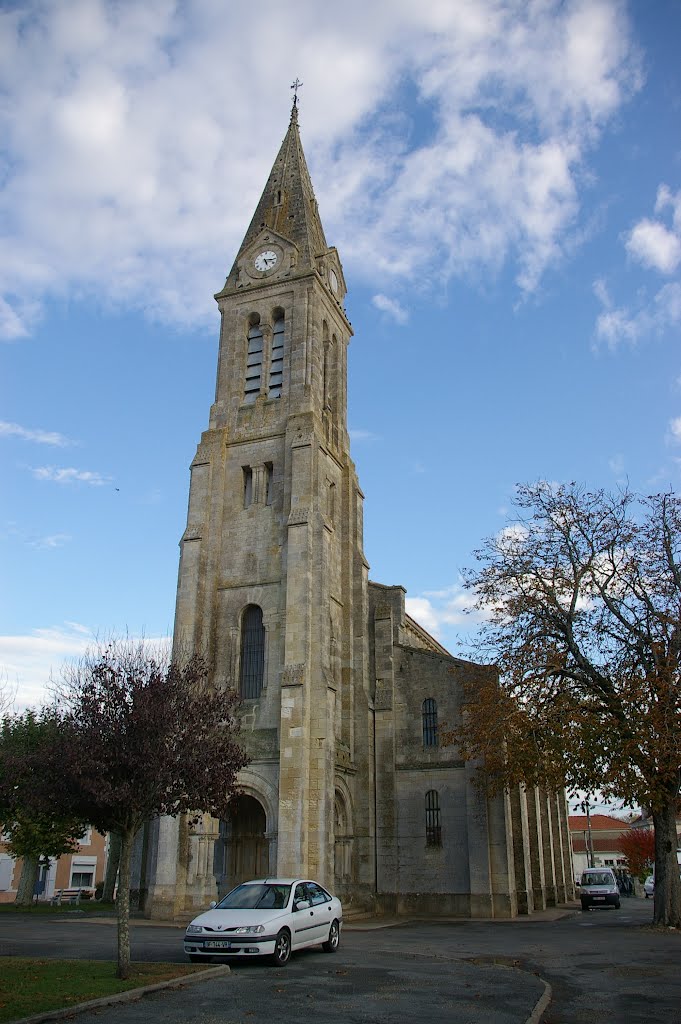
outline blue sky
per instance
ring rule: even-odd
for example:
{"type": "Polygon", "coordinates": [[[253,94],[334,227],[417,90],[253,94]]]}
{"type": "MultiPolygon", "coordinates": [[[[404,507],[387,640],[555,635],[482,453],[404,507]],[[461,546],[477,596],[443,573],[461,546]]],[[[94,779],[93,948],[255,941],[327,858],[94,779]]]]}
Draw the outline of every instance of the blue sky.
{"type": "Polygon", "coordinates": [[[213,397],[218,331],[214,293],[222,286],[287,127],[293,78],[299,76],[301,133],[329,244],[338,246],[349,288],[347,308],[355,333],[350,350],[349,427],[365,505],[365,548],[374,580],[407,588],[409,611],[455,653],[464,653],[468,628],[459,576],[483,538],[504,528],[516,482],[544,479],[653,491],[678,487],[681,453],[681,86],[678,53],[681,7],[677,0],[625,4],[609,0],[430,0],[346,1],[341,8],[298,0],[294,8],[269,0],[250,8],[218,0],[124,2],[0,3],[0,670],[22,706],[39,701],[50,671],[111,631],[162,637],[172,629],[178,550],[186,512],[188,470],[213,397]]]}

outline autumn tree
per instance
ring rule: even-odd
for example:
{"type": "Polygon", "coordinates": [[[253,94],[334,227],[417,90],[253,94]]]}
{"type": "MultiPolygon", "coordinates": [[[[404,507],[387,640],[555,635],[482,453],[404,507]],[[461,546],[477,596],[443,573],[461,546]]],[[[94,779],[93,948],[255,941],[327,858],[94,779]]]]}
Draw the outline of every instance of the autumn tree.
{"type": "Polygon", "coordinates": [[[679,790],[681,749],[681,499],[670,492],[643,498],[628,492],[590,492],[574,484],[562,486],[540,483],[517,488],[514,519],[499,535],[488,540],[476,555],[481,565],[464,576],[467,587],[475,594],[475,606],[486,618],[476,647],[483,660],[497,664],[498,676],[483,677],[468,687],[462,727],[453,733],[466,756],[482,758],[494,785],[522,784],[595,791],[649,808],[655,825],[655,923],[681,927],[681,887],[676,856],[676,801],[679,790]]]}
{"type": "Polygon", "coordinates": [[[41,859],[58,857],[75,850],[87,824],[78,815],[59,808],[52,798],[51,788],[59,766],[52,761],[59,723],[53,714],[46,710],[40,712],[28,711],[20,715],[6,715],[0,724],[0,819],[9,852],[22,860],[22,870],[15,903],[30,906],[38,877],[41,859]]]}
{"type": "Polygon", "coordinates": [[[237,741],[236,695],[209,685],[207,666],[199,656],[169,663],[143,643],[119,639],[86,654],[78,664],[66,666],[57,691],[60,732],[59,755],[62,765],[62,802],[104,833],[109,832],[120,837],[119,879],[117,900],[118,932],[118,977],[127,978],[130,969],[129,904],[131,857],[135,835],[146,822],[158,816],[205,812],[224,819],[235,787],[237,773],[248,761],[237,741]]]}
{"type": "Polygon", "coordinates": [[[639,828],[626,830],[618,836],[618,849],[625,856],[630,874],[642,881],[650,871],[655,861],[655,840],[654,831],[648,829],[639,828]]]}

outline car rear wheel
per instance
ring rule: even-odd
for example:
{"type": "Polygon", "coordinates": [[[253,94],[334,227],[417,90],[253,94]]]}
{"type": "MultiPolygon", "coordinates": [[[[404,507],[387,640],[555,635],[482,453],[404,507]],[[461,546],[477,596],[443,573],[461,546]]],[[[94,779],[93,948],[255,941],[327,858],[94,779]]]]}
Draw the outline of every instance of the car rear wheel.
{"type": "Polygon", "coordinates": [[[340,937],[339,923],[335,919],[331,924],[329,929],[328,938],[322,945],[323,952],[332,953],[336,951],[339,945],[340,937]]]}
{"type": "Polygon", "coordinates": [[[281,929],[277,936],[275,943],[275,950],[272,955],[272,959],[274,963],[280,966],[284,966],[289,960],[291,953],[291,940],[289,932],[285,929],[281,929]]]}

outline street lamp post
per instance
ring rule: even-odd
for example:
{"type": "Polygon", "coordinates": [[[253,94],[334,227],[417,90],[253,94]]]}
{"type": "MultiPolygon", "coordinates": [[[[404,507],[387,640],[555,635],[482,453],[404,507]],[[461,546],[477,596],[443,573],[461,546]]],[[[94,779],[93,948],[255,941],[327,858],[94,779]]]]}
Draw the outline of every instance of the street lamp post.
{"type": "Polygon", "coordinates": [[[593,838],[592,835],[590,814],[591,806],[589,802],[589,793],[584,800],[579,803],[575,809],[581,809],[586,816],[587,821],[586,840],[588,865],[591,869],[595,866],[594,861],[593,838]]]}

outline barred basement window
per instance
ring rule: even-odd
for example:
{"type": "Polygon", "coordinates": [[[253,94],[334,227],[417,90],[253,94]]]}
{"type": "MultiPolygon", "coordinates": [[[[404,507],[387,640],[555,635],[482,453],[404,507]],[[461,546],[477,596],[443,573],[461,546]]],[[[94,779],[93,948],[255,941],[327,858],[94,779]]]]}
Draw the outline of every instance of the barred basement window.
{"type": "Polygon", "coordinates": [[[244,393],[244,401],[248,403],[255,402],[260,392],[263,350],[263,333],[259,324],[254,324],[248,330],[248,349],[246,375],[244,393]]]}
{"type": "Polygon", "coordinates": [[[284,341],[285,321],[282,312],[274,321],[273,326],[269,384],[269,398],[277,398],[281,397],[283,376],[284,341]]]}
{"type": "Polygon", "coordinates": [[[261,694],[263,685],[264,663],[265,633],[261,608],[255,605],[248,605],[244,612],[242,619],[241,658],[240,671],[240,696],[245,699],[257,698],[261,694]]]}
{"type": "Polygon", "coordinates": [[[429,698],[423,701],[422,710],[423,746],[425,747],[438,745],[438,723],[437,702],[434,698],[429,698]]]}
{"type": "Polygon", "coordinates": [[[434,790],[426,791],[425,800],[426,826],[426,844],[429,846],[442,846],[441,827],[441,821],[438,792],[434,790]]]}

